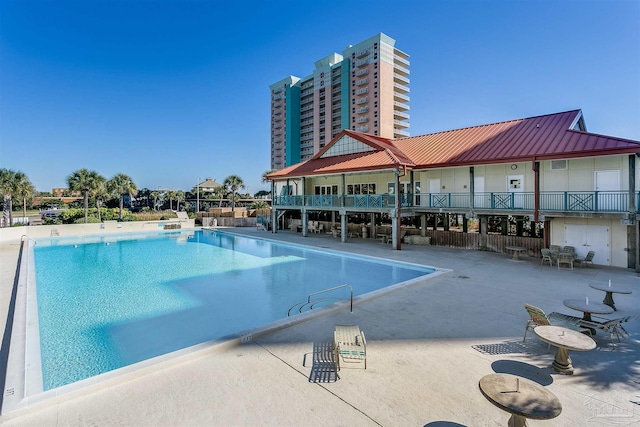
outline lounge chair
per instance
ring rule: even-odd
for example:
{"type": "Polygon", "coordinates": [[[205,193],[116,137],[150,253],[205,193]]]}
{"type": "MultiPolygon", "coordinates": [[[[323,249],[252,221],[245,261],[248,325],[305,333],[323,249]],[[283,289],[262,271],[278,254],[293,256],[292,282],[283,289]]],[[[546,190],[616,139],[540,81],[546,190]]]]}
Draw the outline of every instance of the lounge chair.
{"type": "Polygon", "coordinates": [[[581,268],[585,265],[589,264],[593,265],[592,261],[595,255],[595,251],[589,251],[585,257],[581,258],[576,258],[574,259],[574,263],[579,264],[581,268]]]}
{"type": "Polygon", "coordinates": [[[366,369],[366,341],[365,336],[358,326],[354,325],[336,325],[334,333],[334,348],[339,369],[343,367],[351,367],[350,364],[364,364],[364,369],[366,369]]]}
{"type": "Polygon", "coordinates": [[[523,304],[530,317],[526,324],[523,341],[525,343],[527,332],[534,329],[537,326],[550,325],[566,327],[567,328],[591,335],[590,329],[580,326],[581,318],[562,314],[563,313],[552,312],[547,316],[543,310],[538,307],[528,304],[523,304]]]}
{"type": "Polygon", "coordinates": [[[308,226],[308,231],[310,232],[317,233],[318,231],[317,225],[317,221],[309,221],[308,226]]]}
{"type": "Polygon", "coordinates": [[[578,323],[582,326],[595,329],[599,329],[609,333],[610,339],[612,343],[614,334],[620,343],[620,337],[626,335],[628,338],[629,334],[624,328],[622,324],[631,321],[638,319],[638,315],[633,315],[631,316],[627,316],[615,319],[608,319],[596,316],[592,316],[605,321],[602,322],[592,321],[586,321],[582,320],[578,323]]]}

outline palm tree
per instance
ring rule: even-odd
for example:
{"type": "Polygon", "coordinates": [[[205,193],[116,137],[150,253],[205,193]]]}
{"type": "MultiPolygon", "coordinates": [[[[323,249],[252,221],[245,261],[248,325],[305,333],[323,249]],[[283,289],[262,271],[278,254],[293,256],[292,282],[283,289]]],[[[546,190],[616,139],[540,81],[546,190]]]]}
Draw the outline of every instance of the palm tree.
{"type": "Polygon", "coordinates": [[[95,171],[91,171],[85,168],[83,168],[74,172],[67,177],[67,185],[71,191],[78,191],[82,193],[84,199],[85,225],[88,221],[88,202],[89,194],[96,189],[104,178],[95,171]]]}
{"type": "Polygon", "coordinates": [[[175,191],[173,190],[169,190],[164,193],[164,198],[168,198],[169,200],[169,210],[172,210],[172,202],[175,197],[175,191]]]}
{"type": "Polygon", "coordinates": [[[100,175],[97,179],[96,186],[91,192],[90,196],[96,199],[95,200],[97,210],[98,220],[102,223],[101,214],[101,204],[105,198],[109,197],[109,193],[106,179],[100,175]]]}
{"type": "Polygon", "coordinates": [[[262,183],[265,183],[269,181],[266,177],[267,175],[272,173],[278,170],[276,169],[271,169],[267,171],[265,171],[262,175],[262,183]]]}
{"type": "Polygon", "coordinates": [[[182,190],[178,190],[174,192],[174,195],[176,199],[177,203],[176,211],[179,211],[180,209],[179,205],[181,201],[185,201],[185,194],[182,190]]]}
{"type": "Polygon", "coordinates": [[[154,191],[150,193],[150,196],[154,201],[153,207],[155,211],[157,211],[158,201],[159,197],[160,199],[160,194],[158,191],[154,191]]]}
{"type": "Polygon", "coordinates": [[[14,179],[14,187],[13,189],[15,193],[11,196],[18,198],[22,200],[23,208],[23,217],[26,218],[26,210],[27,200],[31,198],[35,192],[35,188],[29,179],[25,174],[21,172],[16,172],[14,179]]]}
{"type": "Polygon", "coordinates": [[[235,175],[229,175],[224,181],[224,186],[230,190],[232,194],[232,212],[234,212],[235,206],[235,196],[238,189],[244,189],[245,187],[243,180],[239,176],[235,175]]]}
{"type": "Polygon", "coordinates": [[[4,226],[11,226],[12,222],[12,195],[16,172],[5,168],[1,168],[0,171],[0,189],[2,193],[3,197],[3,222],[4,226]]]}
{"type": "Polygon", "coordinates": [[[222,185],[221,186],[215,187],[215,188],[211,196],[214,198],[218,198],[219,200],[219,207],[222,207],[222,201],[226,195],[227,194],[227,190],[226,186],[222,185]]]}
{"type": "Polygon", "coordinates": [[[122,173],[118,173],[110,179],[107,186],[110,191],[119,198],[119,218],[122,222],[123,215],[124,195],[129,194],[131,198],[137,194],[137,187],[132,178],[127,175],[122,173]]]}

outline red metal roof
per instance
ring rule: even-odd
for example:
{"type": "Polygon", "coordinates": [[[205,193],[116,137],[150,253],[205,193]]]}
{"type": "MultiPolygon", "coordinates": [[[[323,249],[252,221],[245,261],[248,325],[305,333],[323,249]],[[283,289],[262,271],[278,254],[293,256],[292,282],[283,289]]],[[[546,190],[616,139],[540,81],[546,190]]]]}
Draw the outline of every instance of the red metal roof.
{"type": "Polygon", "coordinates": [[[394,140],[346,130],[337,135],[326,147],[309,161],[294,165],[269,175],[270,178],[277,178],[385,169],[405,166],[411,169],[437,168],[466,165],[492,164],[506,162],[573,158],[631,153],[640,153],[640,142],[569,129],[582,117],[579,109],[565,112],[508,121],[394,140]],[[373,152],[344,155],[321,158],[322,154],[346,134],[378,150],[373,152]]]}

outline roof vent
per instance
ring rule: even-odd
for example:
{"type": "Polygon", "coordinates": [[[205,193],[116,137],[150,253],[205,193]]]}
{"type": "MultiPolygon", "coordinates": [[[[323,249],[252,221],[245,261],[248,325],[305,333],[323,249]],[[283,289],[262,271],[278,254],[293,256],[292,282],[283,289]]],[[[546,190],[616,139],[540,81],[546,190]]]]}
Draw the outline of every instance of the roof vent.
{"type": "Polygon", "coordinates": [[[540,128],[540,124],[538,123],[536,126],[536,128],[540,128]]]}

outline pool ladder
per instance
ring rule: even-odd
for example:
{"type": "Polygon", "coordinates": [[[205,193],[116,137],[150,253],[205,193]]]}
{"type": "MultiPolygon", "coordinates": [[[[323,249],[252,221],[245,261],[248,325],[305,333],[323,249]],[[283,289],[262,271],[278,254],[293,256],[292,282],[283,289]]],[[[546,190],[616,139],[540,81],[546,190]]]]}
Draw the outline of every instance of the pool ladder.
{"type": "Polygon", "coordinates": [[[348,284],[342,284],[344,285],[337,286],[309,294],[307,300],[305,301],[294,304],[288,311],[287,316],[289,317],[294,309],[298,309],[298,313],[302,313],[303,309],[307,307],[311,310],[317,304],[322,302],[333,301],[340,301],[340,298],[323,298],[312,301],[312,297],[335,290],[342,288],[348,287],[350,290],[350,312],[354,311],[353,310],[353,291],[352,287],[348,284]]]}

